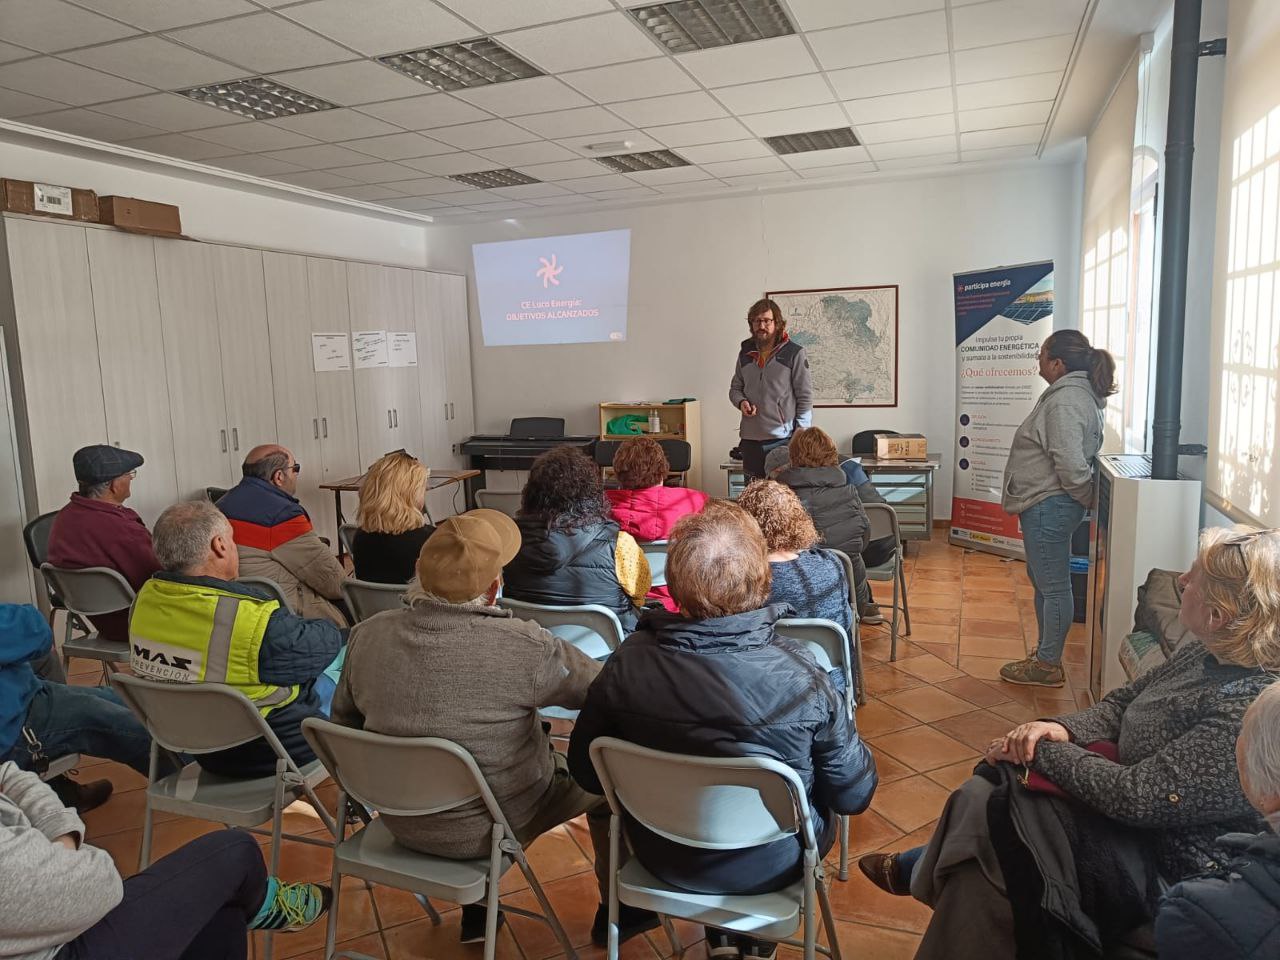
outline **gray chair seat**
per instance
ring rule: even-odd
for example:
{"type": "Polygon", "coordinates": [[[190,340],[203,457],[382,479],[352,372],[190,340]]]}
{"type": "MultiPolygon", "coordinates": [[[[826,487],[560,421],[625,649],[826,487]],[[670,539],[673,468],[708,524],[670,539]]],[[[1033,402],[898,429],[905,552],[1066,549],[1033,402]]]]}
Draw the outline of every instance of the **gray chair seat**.
{"type": "Polygon", "coordinates": [[[804,884],[800,881],[782,890],[765,894],[745,896],[698,894],[667,884],[652,875],[633,857],[619,871],[618,879],[620,895],[628,905],[673,917],[693,917],[698,922],[735,932],[768,939],[782,940],[796,932],[801,922],[801,907],[804,897],[804,884]]]}
{"type": "Polygon", "coordinates": [[[98,660],[107,663],[127,663],[130,659],[129,645],[125,642],[119,642],[102,639],[99,633],[94,632],[84,636],[65,640],[63,644],[64,656],[98,660]]]}
{"type": "MultiPolygon", "coordinates": [[[[249,779],[230,778],[203,770],[198,763],[192,763],[177,772],[155,782],[149,789],[151,808],[243,827],[256,827],[272,819],[277,779],[275,775],[249,779]]],[[[328,779],[329,774],[317,759],[298,769],[307,784],[313,788],[328,779]]],[[[307,796],[302,785],[285,787],[286,803],[307,796]]]]}

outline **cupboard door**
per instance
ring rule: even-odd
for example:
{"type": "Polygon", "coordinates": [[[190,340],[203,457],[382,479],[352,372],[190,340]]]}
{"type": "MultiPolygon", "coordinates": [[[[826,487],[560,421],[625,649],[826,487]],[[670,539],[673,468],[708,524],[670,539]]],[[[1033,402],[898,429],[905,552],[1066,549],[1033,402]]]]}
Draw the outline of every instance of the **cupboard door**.
{"type": "Polygon", "coordinates": [[[444,369],[445,365],[442,298],[444,294],[440,275],[416,270],[414,276],[415,311],[418,357],[417,371],[422,417],[424,458],[430,465],[445,468],[455,465],[448,434],[447,394],[444,369]]]}
{"type": "Polygon", "coordinates": [[[30,447],[35,500],[26,502],[32,516],[61,508],[76,488],[71,455],[81,446],[108,441],[96,337],[85,227],[5,218],[5,223],[16,319],[16,337],[19,355],[14,385],[17,394],[19,379],[30,447]]]}
{"type": "Polygon", "coordinates": [[[164,375],[165,361],[153,239],[148,237],[103,230],[88,230],[87,237],[99,355],[109,443],[139,452],[146,460],[133,483],[130,505],[150,526],[161,512],[178,499],[169,393],[164,375]]]}
{"type": "MultiPolygon", "coordinates": [[[[423,442],[422,411],[419,394],[417,366],[404,366],[391,368],[391,400],[393,415],[394,449],[403,448],[416,457],[427,460],[423,442]]],[[[413,284],[413,271],[401,268],[381,267],[387,288],[387,327],[388,331],[413,333],[416,338],[415,306],[413,284]]]]}
{"type": "Polygon", "coordinates": [[[249,450],[258,445],[277,442],[278,435],[273,387],[262,251],[236,247],[211,245],[225,395],[231,438],[232,464],[240,464],[249,450]]]}
{"type": "Polygon", "coordinates": [[[449,434],[451,443],[460,443],[474,434],[474,403],[472,391],[471,351],[467,302],[467,279],[463,276],[441,274],[443,285],[445,351],[446,361],[445,370],[448,398],[450,405],[449,434]]]}
{"type": "MultiPolygon", "coordinates": [[[[359,445],[353,370],[337,371],[322,371],[315,374],[318,407],[321,418],[321,433],[323,476],[326,483],[358,476],[362,471],[359,445]]],[[[342,261],[309,257],[307,263],[310,300],[310,319],[312,332],[350,334],[350,308],[348,297],[346,264],[342,261]]]]}
{"type": "MultiPolygon", "coordinates": [[[[358,445],[361,473],[386,452],[399,448],[392,410],[394,397],[393,376],[388,364],[381,366],[354,369],[354,384],[358,429],[358,445]]],[[[359,331],[388,331],[388,318],[391,308],[391,293],[386,268],[360,263],[347,263],[350,321],[353,338],[359,331]]]]}

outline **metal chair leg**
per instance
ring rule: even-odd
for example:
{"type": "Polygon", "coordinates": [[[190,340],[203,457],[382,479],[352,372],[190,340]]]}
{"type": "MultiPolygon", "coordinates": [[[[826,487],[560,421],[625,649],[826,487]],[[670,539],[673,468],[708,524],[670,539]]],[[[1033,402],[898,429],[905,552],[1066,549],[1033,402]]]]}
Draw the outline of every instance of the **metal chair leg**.
{"type": "Polygon", "coordinates": [[[901,570],[902,559],[900,553],[896,557],[896,568],[893,580],[893,590],[891,624],[891,652],[890,661],[894,662],[897,658],[897,646],[899,630],[899,616],[900,612],[899,601],[899,581],[896,572],[901,570]]]}
{"type": "Polygon", "coordinates": [[[826,885],[819,881],[816,886],[818,898],[824,925],[827,933],[832,960],[842,960],[837,928],[836,928],[826,885]]]}
{"type": "Polygon", "coordinates": [[[431,920],[433,926],[439,926],[442,922],[440,915],[425,895],[417,894],[413,894],[414,898],[418,901],[431,920]]]}
{"type": "Polygon", "coordinates": [[[850,828],[850,817],[842,814],[839,818],[839,861],[838,880],[847,881],[848,877],[850,828]]]}
{"type": "Polygon", "coordinates": [[[340,890],[341,878],[336,855],[334,855],[331,873],[332,898],[326,926],[326,942],[324,954],[325,960],[333,960],[336,953],[336,941],[340,902],[340,890]]]}
{"type": "Polygon", "coordinates": [[[905,635],[909,637],[911,634],[911,626],[905,577],[905,565],[900,563],[899,570],[899,576],[901,583],[901,590],[902,610],[905,623],[905,635]]]}

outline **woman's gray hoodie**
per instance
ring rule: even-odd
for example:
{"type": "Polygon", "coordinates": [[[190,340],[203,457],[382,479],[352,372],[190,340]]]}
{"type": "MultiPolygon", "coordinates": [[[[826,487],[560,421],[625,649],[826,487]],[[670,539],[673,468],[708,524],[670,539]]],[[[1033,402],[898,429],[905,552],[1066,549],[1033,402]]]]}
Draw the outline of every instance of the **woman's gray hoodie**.
{"type": "Polygon", "coordinates": [[[1064,375],[1044,391],[1032,411],[1017,430],[1011,445],[1003,480],[1002,508],[1013,516],[1056,494],[1066,493],[1087,507],[1091,503],[1093,482],[1093,461],[1101,447],[1103,436],[1102,412],[1107,401],[1094,393],[1087,372],[1075,371],[1064,375]]]}

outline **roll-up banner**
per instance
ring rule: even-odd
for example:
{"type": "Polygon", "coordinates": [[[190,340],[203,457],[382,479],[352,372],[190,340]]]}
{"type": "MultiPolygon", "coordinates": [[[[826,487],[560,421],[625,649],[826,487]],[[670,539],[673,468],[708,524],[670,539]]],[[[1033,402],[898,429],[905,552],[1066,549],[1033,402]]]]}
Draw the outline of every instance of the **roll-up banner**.
{"type": "Polygon", "coordinates": [[[1053,261],[1047,261],[958,274],[954,276],[957,372],[953,499],[949,542],[1006,556],[1023,558],[1023,542],[1017,518],[1005,513],[1001,506],[1003,475],[1014,433],[1035,405],[1046,385],[1039,376],[1038,355],[1041,343],[1053,331],[1053,261]]]}

